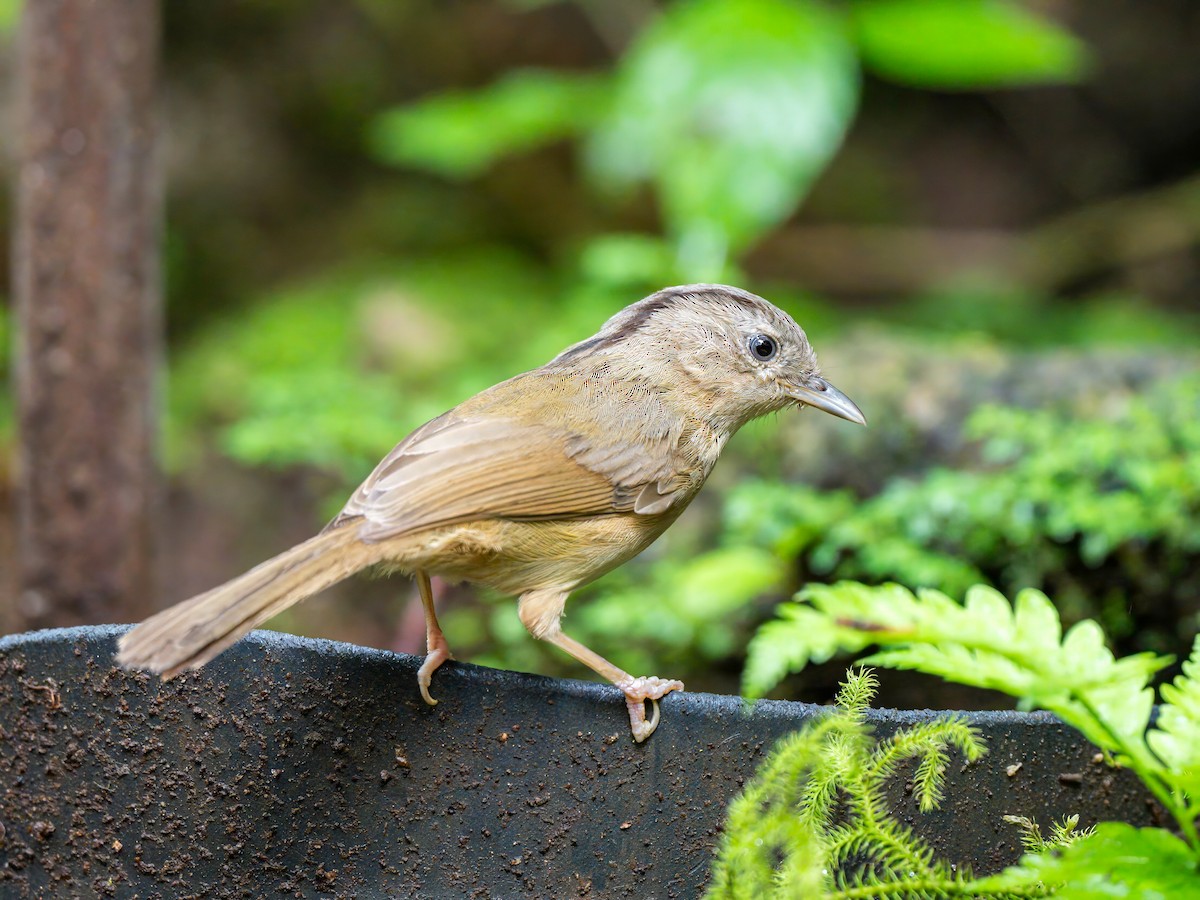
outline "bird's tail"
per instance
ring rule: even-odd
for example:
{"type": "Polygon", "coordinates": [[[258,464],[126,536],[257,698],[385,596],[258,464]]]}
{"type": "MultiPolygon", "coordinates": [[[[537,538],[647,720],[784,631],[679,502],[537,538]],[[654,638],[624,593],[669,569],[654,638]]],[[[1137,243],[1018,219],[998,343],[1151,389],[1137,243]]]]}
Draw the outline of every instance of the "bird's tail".
{"type": "Polygon", "coordinates": [[[120,638],[117,660],[124,667],[149,669],[170,678],[184,670],[199,668],[263,622],[296,603],[336,583],[377,561],[378,547],[360,542],[356,535],[357,528],[352,525],[327,531],[286,551],[226,583],[165,610],[143,622],[120,638]]]}

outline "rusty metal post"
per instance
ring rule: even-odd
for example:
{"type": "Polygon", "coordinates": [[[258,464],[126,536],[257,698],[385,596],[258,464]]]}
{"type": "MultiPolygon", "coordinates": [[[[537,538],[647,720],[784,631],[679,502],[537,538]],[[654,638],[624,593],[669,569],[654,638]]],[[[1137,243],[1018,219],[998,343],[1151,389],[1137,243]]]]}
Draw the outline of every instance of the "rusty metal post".
{"type": "Polygon", "coordinates": [[[158,0],[34,0],[25,4],[19,40],[17,221],[13,251],[18,421],[17,490],[19,593],[17,625],[26,628],[127,619],[148,609],[154,582],[154,545],[159,503],[156,455],[157,407],[155,385],[161,350],[159,253],[161,197],[156,151],[155,87],[159,38],[158,0]]]}

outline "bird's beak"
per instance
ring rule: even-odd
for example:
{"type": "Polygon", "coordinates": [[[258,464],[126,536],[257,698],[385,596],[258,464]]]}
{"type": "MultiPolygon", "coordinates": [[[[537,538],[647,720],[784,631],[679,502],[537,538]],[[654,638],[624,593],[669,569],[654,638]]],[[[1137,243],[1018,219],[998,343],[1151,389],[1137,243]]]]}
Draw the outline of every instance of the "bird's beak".
{"type": "Polygon", "coordinates": [[[791,392],[792,397],[802,404],[816,408],[830,414],[861,425],[867,425],[864,414],[852,400],[823,378],[810,378],[803,384],[796,385],[791,392]]]}

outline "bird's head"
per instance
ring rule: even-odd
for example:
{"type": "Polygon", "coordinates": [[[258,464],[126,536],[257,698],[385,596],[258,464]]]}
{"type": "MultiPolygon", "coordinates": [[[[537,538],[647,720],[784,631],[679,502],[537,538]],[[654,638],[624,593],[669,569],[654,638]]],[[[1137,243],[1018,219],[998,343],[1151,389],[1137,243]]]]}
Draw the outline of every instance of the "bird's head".
{"type": "Polygon", "coordinates": [[[713,284],[695,284],[667,288],[631,305],[612,317],[598,334],[563,352],[555,362],[579,359],[605,360],[605,366],[619,367],[623,376],[638,377],[678,389],[694,388],[713,419],[733,430],[751,419],[796,404],[810,406],[859,424],[867,424],[859,407],[822,377],[816,356],[803,330],[790,316],[762,298],[738,288],[713,284]]]}

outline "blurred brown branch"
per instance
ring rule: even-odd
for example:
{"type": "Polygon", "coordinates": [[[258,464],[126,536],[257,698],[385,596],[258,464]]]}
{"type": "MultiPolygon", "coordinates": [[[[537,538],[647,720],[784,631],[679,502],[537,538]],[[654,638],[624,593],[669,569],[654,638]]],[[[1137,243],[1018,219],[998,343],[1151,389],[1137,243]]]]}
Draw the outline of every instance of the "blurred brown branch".
{"type": "Polygon", "coordinates": [[[793,278],[817,290],[868,294],[914,292],[963,275],[982,273],[997,279],[1048,292],[1062,290],[1081,280],[1153,261],[1200,245],[1200,174],[1169,185],[1087,205],[1020,232],[1001,229],[945,229],[904,226],[792,225],[766,241],[753,256],[750,267],[760,275],[793,278]]]}

